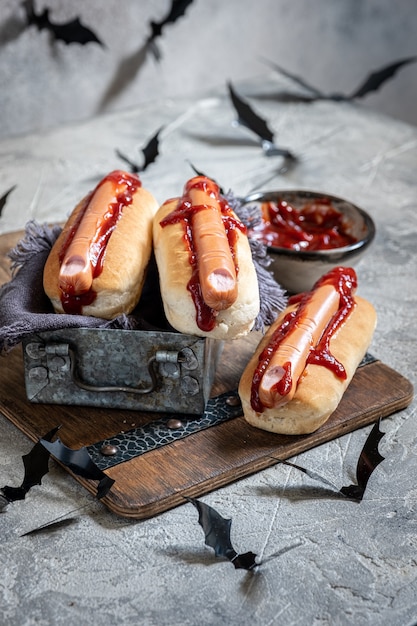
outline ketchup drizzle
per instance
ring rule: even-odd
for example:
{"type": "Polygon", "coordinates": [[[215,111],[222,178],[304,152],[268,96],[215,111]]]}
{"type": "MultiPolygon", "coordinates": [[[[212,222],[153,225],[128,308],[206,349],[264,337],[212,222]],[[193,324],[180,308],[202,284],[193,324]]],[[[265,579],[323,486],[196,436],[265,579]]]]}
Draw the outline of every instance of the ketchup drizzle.
{"type": "MultiPolygon", "coordinates": [[[[297,308],[286,315],[281,323],[274,331],[268,344],[259,355],[258,363],[253,376],[251,388],[251,406],[257,413],[262,413],[265,408],[259,397],[259,385],[273,355],[287,335],[302,319],[303,313],[314,290],[321,286],[331,284],[338,292],[340,297],[338,309],[329,322],[316,346],[312,348],[306,361],[306,365],[310,363],[325,367],[330,370],[340,379],[346,379],[346,372],[344,366],[330,352],[330,340],[346,319],[355,306],[353,294],[357,286],[357,277],[353,268],[335,267],[317,281],[311,291],[295,295],[289,299],[289,304],[298,304],[297,308]]],[[[289,361],[283,365],[285,373],[281,381],[274,387],[282,397],[288,394],[292,384],[292,380],[289,361]]]]}
{"type": "MultiPolygon", "coordinates": [[[[79,226],[94,194],[107,181],[113,182],[115,187],[124,185],[123,189],[117,194],[115,202],[110,203],[106,209],[103,208],[103,216],[92,239],[89,252],[90,262],[93,269],[93,279],[98,277],[102,273],[105,255],[109,239],[119,220],[125,207],[132,203],[133,196],[137,189],[141,187],[141,182],[138,176],[119,170],[114,170],[100,181],[94,190],[87,196],[75,222],[61,248],[59,256],[59,261],[61,265],[67,250],[75,236],[79,226]]],[[[85,293],[76,295],[70,291],[61,293],[61,301],[64,311],[69,314],[82,314],[83,307],[93,303],[97,295],[95,291],[91,289],[85,293]]]]}
{"type": "Polygon", "coordinates": [[[160,222],[161,228],[173,224],[182,223],[184,231],[184,241],[189,253],[189,259],[192,270],[192,275],[186,287],[191,295],[196,311],[196,324],[204,332],[209,332],[214,329],[218,313],[206,304],[203,299],[200,284],[196,249],[195,249],[191,222],[194,214],[199,211],[208,208],[209,204],[193,205],[189,195],[190,189],[200,189],[218,201],[221,211],[222,219],[237,274],[239,270],[236,255],[236,247],[238,232],[246,233],[246,227],[234,215],[230,207],[224,198],[220,196],[220,191],[217,185],[211,179],[201,179],[197,180],[191,179],[185,186],[183,195],[179,201],[176,208],[160,222]]]}

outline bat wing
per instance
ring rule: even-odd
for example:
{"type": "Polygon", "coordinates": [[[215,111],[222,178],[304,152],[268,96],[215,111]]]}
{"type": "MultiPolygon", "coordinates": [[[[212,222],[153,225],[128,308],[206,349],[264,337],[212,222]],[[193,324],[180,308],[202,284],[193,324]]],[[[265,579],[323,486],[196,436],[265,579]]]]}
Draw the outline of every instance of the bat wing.
{"type": "Polygon", "coordinates": [[[151,32],[149,39],[149,43],[162,34],[163,27],[168,24],[176,22],[178,19],[184,15],[188,7],[194,0],[172,0],[170,9],[166,16],[159,22],[154,21],[150,22],[151,32]]]}
{"type": "Polygon", "coordinates": [[[115,481],[109,478],[106,474],[95,465],[88,453],[85,447],[78,449],[72,449],[64,445],[59,438],[56,441],[50,442],[43,439],[41,441],[42,445],[60,462],[71,470],[75,474],[87,479],[98,480],[99,482],[97,497],[99,499],[105,496],[115,481]]]}
{"type": "Polygon", "coordinates": [[[379,444],[385,433],[380,431],[380,419],[374,425],[365,443],[357,464],[357,481],[359,486],[365,488],[371,475],[376,468],[385,458],[379,453],[379,444]]]}
{"type": "MultiPolygon", "coordinates": [[[[30,452],[22,457],[25,470],[24,481],[23,479],[22,487],[27,491],[32,487],[36,485],[40,485],[43,477],[48,471],[49,458],[50,454],[44,448],[39,441],[34,446],[30,452]]],[[[46,441],[51,441],[51,440],[59,429],[59,427],[57,427],[52,430],[44,437],[46,441]]]]}
{"type": "Polygon", "coordinates": [[[65,44],[78,43],[84,45],[88,43],[93,42],[103,46],[103,43],[91,29],[82,24],[79,18],[75,18],[75,19],[62,24],[55,24],[50,21],[48,28],[53,34],[56,40],[62,40],[65,44]]]}
{"type": "Polygon", "coordinates": [[[250,105],[241,98],[236,92],[230,83],[228,83],[229,91],[232,103],[238,115],[238,122],[252,131],[263,140],[272,144],[274,140],[274,136],[272,132],[269,128],[266,121],[255,112],[250,105]]]}
{"type": "Polygon", "coordinates": [[[375,469],[384,459],[378,450],[379,443],[385,433],[380,431],[380,419],[374,425],[367,438],[359,457],[356,470],[357,485],[352,485],[341,488],[340,492],[344,495],[358,500],[362,500],[368,482],[371,475],[375,469]]]}
{"type": "Polygon", "coordinates": [[[0,197],[0,218],[7,201],[8,197],[11,193],[16,187],[16,185],[14,185],[0,197]]]}
{"type": "Polygon", "coordinates": [[[150,164],[154,162],[159,154],[159,135],[163,128],[160,128],[155,134],[147,143],[142,149],[142,152],[144,156],[144,162],[142,166],[138,165],[138,164],[116,149],[116,153],[118,157],[124,161],[129,167],[132,173],[138,173],[145,170],[150,164]]]}
{"type": "MultiPolygon", "coordinates": [[[[18,487],[12,487],[6,486],[1,489],[8,502],[25,499],[26,493],[34,486],[41,484],[43,476],[47,474],[49,470],[48,466],[50,454],[41,444],[39,440],[32,448],[30,452],[22,457],[24,466],[24,476],[22,484],[18,487]]],[[[60,427],[56,427],[47,433],[44,437],[45,440],[51,441],[60,427]]]]}
{"type": "Polygon", "coordinates": [[[216,556],[223,557],[231,561],[236,569],[252,569],[258,565],[255,553],[249,552],[242,554],[238,554],[231,543],[230,532],[232,520],[223,517],[213,508],[195,499],[187,498],[197,509],[199,514],[199,523],[205,534],[205,544],[213,548],[216,556]]]}
{"type": "Polygon", "coordinates": [[[144,163],[141,169],[144,170],[152,163],[154,162],[159,155],[159,136],[163,128],[162,126],[153,136],[148,142],[142,149],[142,152],[144,156],[144,163]]]}
{"type": "Polygon", "coordinates": [[[193,0],[172,0],[170,9],[167,15],[159,22],[151,21],[149,24],[151,32],[146,42],[145,47],[152,52],[156,60],[160,61],[162,55],[157,45],[156,41],[162,34],[164,26],[168,24],[173,23],[178,19],[185,14],[186,10],[193,0]]]}
{"type": "Polygon", "coordinates": [[[184,16],[189,5],[192,4],[193,0],[172,0],[171,6],[169,11],[163,21],[163,24],[173,23],[177,21],[180,17],[184,16]]]}
{"type": "Polygon", "coordinates": [[[416,61],[417,57],[410,57],[398,61],[386,66],[381,69],[371,73],[359,87],[352,94],[349,99],[361,98],[373,91],[377,91],[383,83],[393,77],[398,71],[403,66],[416,61]]]}
{"type": "Polygon", "coordinates": [[[232,545],[230,539],[231,519],[224,518],[213,508],[206,504],[195,499],[189,499],[198,511],[199,517],[198,521],[204,532],[205,536],[205,544],[214,549],[215,555],[227,558],[234,558],[237,554],[232,545]]]}
{"type": "Polygon", "coordinates": [[[55,39],[64,41],[66,44],[75,43],[85,44],[90,42],[94,42],[103,45],[103,44],[93,31],[82,24],[79,18],[60,24],[53,23],[49,16],[49,9],[46,7],[42,13],[36,13],[34,6],[33,0],[27,0],[24,4],[26,11],[27,21],[28,25],[34,25],[40,30],[46,29],[53,34],[55,39]]]}

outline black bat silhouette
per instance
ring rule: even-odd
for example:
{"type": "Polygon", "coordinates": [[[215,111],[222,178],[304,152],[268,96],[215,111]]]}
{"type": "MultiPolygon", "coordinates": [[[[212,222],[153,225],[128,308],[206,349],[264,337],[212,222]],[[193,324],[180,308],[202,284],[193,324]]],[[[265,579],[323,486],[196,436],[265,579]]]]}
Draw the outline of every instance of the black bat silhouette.
{"type": "Polygon", "coordinates": [[[23,4],[26,14],[27,24],[35,26],[40,30],[48,30],[53,36],[55,40],[60,40],[67,44],[78,43],[84,45],[90,42],[93,42],[103,46],[103,43],[91,29],[83,25],[78,17],[70,21],[59,24],[52,22],[49,16],[49,8],[45,8],[42,13],[36,13],[34,5],[34,0],[25,0],[23,4]]]}
{"type": "Polygon", "coordinates": [[[277,147],[274,142],[274,134],[268,126],[267,122],[258,114],[252,108],[236,91],[229,81],[228,86],[231,101],[238,115],[237,122],[255,133],[261,140],[262,144],[262,148],[267,156],[281,156],[294,161],[296,158],[289,150],[277,147]]]}
{"type": "Polygon", "coordinates": [[[368,482],[371,475],[375,469],[385,458],[379,452],[378,445],[385,433],[380,431],[380,419],[374,425],[365,442],[357,463],[356,472],[356,478],[357,484],[352,484],[339,489],[332,483],[317,473],[295,464],[287,461],[279,461],[285,464],[294,467],[307,475],[311,478],[331,487],[337,494],[359,502],[363,499],[368,482]]]}
{"type": "Polygon", "coordinates": [[[235,569],[239,569],[252,570],[260,564],[256,561],[257,555],[252,552],[248,552],[240,554],[235,550],[231,542],[230,533],[232,520],[222,517],[215,509],[204,503],[192,498],[185,498],[195,506],[199,513],[199,517],[198,521],[205,534],[205,544],[214,549],[215,555],[226,558],[234,565],[235,569]]]}
{"type": "MultiPolygon", "coordinates": [[[[370,73],[360,85],[350,94],[344,94],[336,93],[326,94],[322,92],[308,83],[302,78],[295,74],[289,72],[277,64],[265,59],[263,61],[267,63],[275,70],[293,81],[300,86],[310,91],[314,95],[310,96],[300,95],[298,99],[303,101],[329,100],[338,101],[351,101],[365,96],[372,91],[377,91],[386,81],[395,76],[400,68],[417,60],[417,56],[402,59],[392,63],[380,69],[370,73]]],[[[293,99],[297,99],[296,95],[293,99]]]]}
{"type": "Polygon", "coordinates": [[[143,165],[138,165],[137,163],[130,159],[120,151],[116,148],[116,153],[118,157],[124,161],[129,167],[132,173],[138,173],[144,171],[148,166],[154,162],[159,155],[159,136],[164,127],[161,127],[151,138],[147,143],[141,150],[144,156],[144,161],[143,165]]]}
{"type": "Polygon", "coordinates": [[[0,218],[2,214],[2,213],[7,201],[8,197],[11,193],[16,187],[16,185],[14,185],[6,192],[0,198],[0,218]]]}
{"type": "MultiPolygon", "coordinates": [[[[98,112],[105,110],[111,101],[127,88],[133,81],[143,66],[146,60],[149,51],[151,51],[158,62],[161,58],[161,54],[156,42],[161,35],[165,25],[174,22],[184,14],[189,4],[191,4],[192,0],[173,0],[170,10],[166,17],[160,22],[150,21],[151,33],[141,46],[131,54],[122,59],[115,72],[114,76],[102,98],[98,108],[98,112]]],[[[136,165],[132,162],[132,166],[136,165]]]]}
{"type": "Polygon", "coordinates": [[[357,484],[341,487],[340,492],[347,497],[358,500],[362,500],[370,477],[375,469],[384,459],[380,453],[378,448],[379,444],[385,433],[380,431],[380,418],[374,425],[367,438],[359,457],[356,469],[356,476],[357,484]]]}
{"type": "MultiPolygon", "coordinates": [[[[28,491],[35,485],[40,485],[44,476],[49,470],[48,466],[50,454],[39,441],[32,447],[30,452],[22,457],[24,466],[24,478],[22,484],[18,487],[5,486],[1,490],[7,501],[11,502],[24,499],[28,491]]],[[[58,426],[47,433],[43,438],[46,441],[50,442],[60,427],[58,426]]]]}
{"type": "Polygon", "coordinates": [[[156,40],[161,36],[164,28],[167,24],[175,23],[178,19],[184,15],[189,5],[192,4],[193,0],[172,0],[170,9],[165,17],[160,22],[150,21],[149,25],[151,30],[151,32],[147,40],[146,45],[153,53],[157,61],[161,59],[161,54],[156,44],[156,40]]]}
{"type": "Polygon", "coordinates": [[[72,449],[64,445],[59,438],[53,442],[43,439],[40,442],[48,452],[64,465],[70,469],[73,473],[87,479],[98,480],[97,497],[99,499],[103,498],[111,488],[115,481],[108,476],[94,464],[85,447],[78,449],[72,449]]]}
{"type": "Polygon", "coordinates": [[[263,558],[262,562],[258,560],[257,555],[251,551],[244,553],[237,553],[232,544],[230,536],[232,519],[224,518],[213,508],[195,499],[187,497],[185,498],[196,507],[199,513],[199,517],[198,521],[205,534],[205,544],[214,549],[216,556],[224,557],[232,563],[236,569],[243,569],[250,571],[272,559],[280,556],[294,548],[299,547],[304,542],[300,541],[288,546],[285,546],[276,552],[268,556],[263,558]]]}
{"type": "Polygon", "coordinates": [[[398,61],[391,64],[369,74],[365,81],[346,99],[350,100],[363,97],[373,91],[377,91],[386,81],[395,76],[399,69],[406,65],[416,61],[417,57],[410,57],[398,61]]]}

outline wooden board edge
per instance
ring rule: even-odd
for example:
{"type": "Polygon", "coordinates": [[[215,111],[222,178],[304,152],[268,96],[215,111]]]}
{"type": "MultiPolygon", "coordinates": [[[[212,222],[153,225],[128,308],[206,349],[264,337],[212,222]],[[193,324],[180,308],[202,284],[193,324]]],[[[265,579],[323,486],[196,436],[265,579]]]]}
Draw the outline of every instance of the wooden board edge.
{"type": "MultiPolygon", "coordinates": [[[[101,501],[111,512],[121,517],[140,520],[153,517],[185,503],[187,497],[199,497],[274,465],[277,461],[269,453],[258,457],[213,477],[209,477],[182,491],[174,491],[164,497],[156,499],[146,504],[139,505],[132,503],[132,506],[126,507],[116,491],[110,491],[101,501]]],[[[295,440],[293,445],[287,446],[284,454],[279,455],[281,460],[286,460],[296,455],[319,446],[345,434],[352,432],[404,409],[410,404],[414,396],[414,389],[412,383],[402,375],[380,361],[376,360],[364,366],[369,373],[373,367],[382,368],[388,373],[392,372],[401,384],[397,388],[398,394],[389,405],[382,407],[375,407],[362,414],[358,415],[353,419],[331,425],[312,434],[304,437],[305,445],[300,445],[300,439],[295,440]]],[[[7,407],[2,407],[0,413],[32,441],[36,443],[40,437],[18,419],[7,407]]],[[[97,486],[96,482],[85,479],[75,474],[67,467],[56,461],[67,472],[93,496],[97,494],[97,486]]],[[[112,478],[112,468],[104,472],[112,478]]]]}
{"type": "MultiPolygon", "coordinates": [[[[137,507],[126,507],[119,504],[119,499],[110,494],[101,500],[112,512],[119,516],[134,519],[148,519],[187,502],[185,497],[200,497],[275,465],[281,460],[287,460],[292,457],[325,444],[339,437],[375,423],[379,418],[383,419],[407,407],[413,398],[413,394],[404,397],[404,402],[399,402],[393,411],[391,406],[387,408],[386,412],[374,411],[342,425],[343,432],[340,432],[340,425],[328,429],[312,443],[306,436],[306,445],[301,450],[297,441],[297,449],[288,447],[283,455],[279,458],[272,455],[266,455],[223,473],[215,479],[209,478],[181,492],[177,492],[148,504],[137,507]]],[[[85,485],[88,490],[93,493],[95,489],[91,483],[85,485]]],[[[111,470],[106,472],[111,478],[111,470]]],[[[80,478],[74,477],[81,482],[80,478]]],[[[84,484],[90,481],[83,481],[84,484]]]]}

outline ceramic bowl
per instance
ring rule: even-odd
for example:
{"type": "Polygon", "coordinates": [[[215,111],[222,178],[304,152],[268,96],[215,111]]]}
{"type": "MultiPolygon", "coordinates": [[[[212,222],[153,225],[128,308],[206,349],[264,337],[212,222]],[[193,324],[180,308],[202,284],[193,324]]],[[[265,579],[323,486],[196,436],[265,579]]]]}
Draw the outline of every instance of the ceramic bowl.
{"type": "Polygon", "coordinates": [[[298,210],[302,209],[307,203],[324,199],[343,216],[343,223],[347,233],[353,237],[355,241],[344,246],[329,249],[307,250],[295,250],[291,248],[268,246],[268,252],[273,261],[269,268],[273,273],[278,283],[290,293],[298,293],[310,290],[318,279],[332,268],[340,265],[350,267],[354,267],[372,242],[375,235],[375,225],[369,214],[350,202],[335,196],[318,192],[299,190],[284,190],[250,194],[244,201],[245,205],[259,204],[261,206],[263,202],[277,202],[284,200],[298,210]]]}

